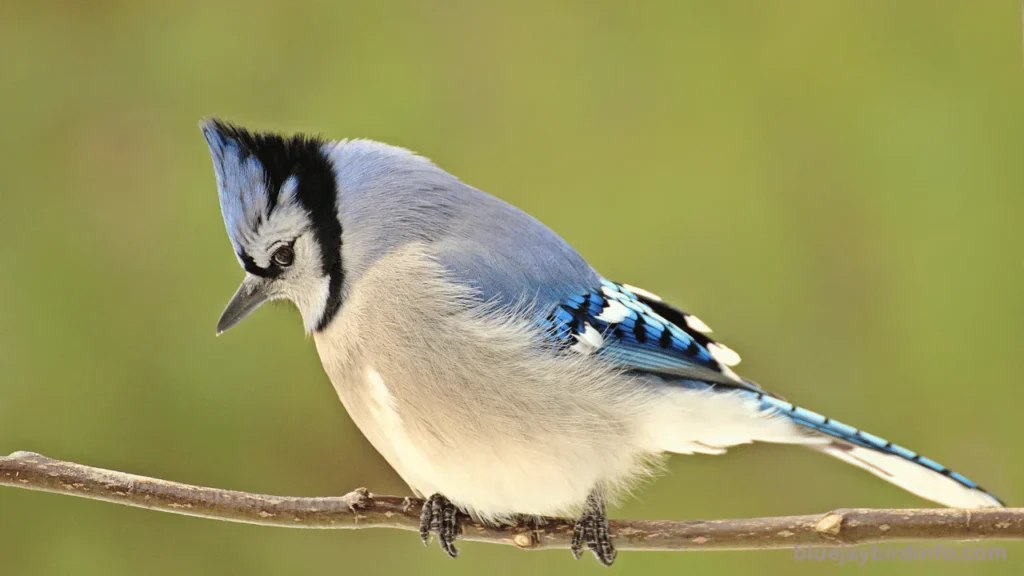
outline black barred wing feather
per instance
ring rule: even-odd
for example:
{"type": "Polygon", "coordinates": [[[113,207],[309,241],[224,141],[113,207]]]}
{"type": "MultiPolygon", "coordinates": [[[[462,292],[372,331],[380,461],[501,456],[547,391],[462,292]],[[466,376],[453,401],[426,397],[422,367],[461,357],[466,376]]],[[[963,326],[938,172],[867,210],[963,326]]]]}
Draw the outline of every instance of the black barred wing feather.
{"type": "Polygon", "coordinates": [[[546,320],[550,334],[558,346],[583,354],[594,354],[634,371],[655,374],[669,378],[696,380],[761,391],[756,385],[740,378],[731,368],[741,360],[737,353],[707,336],[710,328],[696,317],[663,303],[657,296],[635,287],[602,280],[601,286],[567,298],[555,308],[546,320]]]}
{"type": "Polygon", "coordinates": [[[692,315],[665,304],[656,296],[636,287],[603,281],[600,287],[565,299],[545,320],[555,345],[576,353],[602,357],[635,372],[656,375],[674,385],[704,389],[723,387],[740,390],[759,401],[762,411],[778,414],[830,440],[811,447],[863,468],[914,493],[949,506],[970,508],[1004,506],[999,499],[965,477],[919,454],[881,438],[788,402],[737,376],[730,368],[739,362],[739,356],[727,347],[709,338],[707,325],[692,315]]]}

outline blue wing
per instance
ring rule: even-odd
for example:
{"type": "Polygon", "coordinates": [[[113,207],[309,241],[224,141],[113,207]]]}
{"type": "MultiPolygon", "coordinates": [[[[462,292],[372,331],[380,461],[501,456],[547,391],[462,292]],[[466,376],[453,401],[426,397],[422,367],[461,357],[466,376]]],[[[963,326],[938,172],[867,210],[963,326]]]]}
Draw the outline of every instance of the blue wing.
{"type": "Polygon", "coordinates": [[[707,334],[710,330],[697,318],[662,302],[658,297],[639,289],[601,279],[599,287],[571,294],[561,301],[543,321],[543,326],[557,345],[582,353],[593,354],[630,370],[659,376],[671,380],[694,380],[731,386],[762,392],[756,385],[737,376],[729,367],[739,362],[739,356],[729,348],[711,339],[707,334]]]}
{"type": "Polygon", "coordinates": [[[655,375],[685,385],[689,381],[727,385],[760,391],[757,386],[738,377],[728,366],[740,360],[737,354],[706,336],[707,327],[694,317],[665,304],[649,293],[605,280],[593,270],[575,250],[548,228],[525,213],[495,198],[473,190],[472,201],[461,206],[465,213],[454,228],[434,244],[438,260],[456,282],[473,287],[481,300],[500,306],[513,307],[530,304],[539,315],[538,320],[557,346],[595,353],[604,359],[633,371],[655,375]]]}

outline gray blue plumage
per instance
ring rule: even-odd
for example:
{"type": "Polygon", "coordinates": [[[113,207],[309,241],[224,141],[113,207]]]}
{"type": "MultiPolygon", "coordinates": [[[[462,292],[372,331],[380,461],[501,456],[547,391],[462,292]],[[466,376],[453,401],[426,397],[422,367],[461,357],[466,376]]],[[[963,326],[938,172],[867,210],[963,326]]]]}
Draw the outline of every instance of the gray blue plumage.
{"type": "Polygon", "coordinates": [[[575,555],[585,544],[606,564],[615,559],[604,518],[604,502],[657,468],[661,453],[720,454],[731,446],[756,441],[801,444],[856,465],[921,496],[947,505],[972,508],[1003,505],[999,500],[963,476],[902,447],[787,402],[734,372],[740,355],[710,337],[707,324],[644,290],[605,279],[559,236],[523,211],[459,181],[427,160],[405,150],[370,141],[339,141],[251,132],[216,120],[202,124],[212,153],[224,220],[237,258],[248,274],[218,324],[218,332],[228,329],[267,300],[284,298],[296,303],[337,394],[360,429],[417,494],[431,499],[423,509],[423,535],[438,532],[443,547],[452,556],[457,511],[499,523],[520,515],[579,514],[573,549],[575,555]]]}

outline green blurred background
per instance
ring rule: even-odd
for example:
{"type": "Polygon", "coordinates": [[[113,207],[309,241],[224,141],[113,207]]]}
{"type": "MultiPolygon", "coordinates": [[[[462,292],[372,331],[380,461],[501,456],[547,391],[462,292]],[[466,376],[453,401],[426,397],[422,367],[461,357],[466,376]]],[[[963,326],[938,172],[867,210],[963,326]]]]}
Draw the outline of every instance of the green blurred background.
{"type": "MultiPolygon", "coordinates": [[[[564,235],[605,275],[659,292],[705,319],[745,360],[742,372],[802,404],[902,443],[974,478],[1012,504],[1024,504],[1020,424],[1024,288],[1024,79],[1019,1],[750,1],[643,3],[323,2],[5,2],[0,3],[0,201],[0,453],[28,450],[105,467],[223,488],[297,495],[339,494],[361,485],[383,494],[409,492],[346,417],[292,308],[267,308],[224,337],[214,338],[215,321],[242,276],[223,229],[210,159],[196,123],[213,114],[256,128],[378,139],[418,150],[467,182],[519,205],[564,235]]],[[[409,532],[374,530],[347,532],[273,529],[182,517],[3,487],[0,491],[0,557],[4,574],[445,574],[594,573],[594,559],[574,563],[567,551],[522,552],[506,547],[467,543],[454,563],[409,532]]],[[[836,461],[800,449],[764,445],[734,449],[727,457],[674,457],[669,471],[613,515],[634,518],[712,518],[823,512],[840,506],[921,507],[928,503],[836,461]]],[[[622,553],[614,573],[814,574],[837,569],[833,564],[794,562],[792,551],[723,553],[622,553]]],[[[1024,563],[1024,543],[1009,543],[1006,563],[875,563],[872,573],[1017,574],[1024,563]]]]}

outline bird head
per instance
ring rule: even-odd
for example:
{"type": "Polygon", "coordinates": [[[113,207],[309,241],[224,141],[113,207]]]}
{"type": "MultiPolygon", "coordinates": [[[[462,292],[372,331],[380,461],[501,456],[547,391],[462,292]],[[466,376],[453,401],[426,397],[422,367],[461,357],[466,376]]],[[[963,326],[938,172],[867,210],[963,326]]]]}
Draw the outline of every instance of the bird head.
{"type": "Polygon", "coordinates": [[[234,326],[266,301],[288,299],[299,308],[307,332],[322,330],[336,314],[340,306],[343,275],[341,260],[341,224],[338,216],[336,177],[328,154],[332,144],[319,138],[300,135],[290,136],[250,131],[214,118],[201,123],[212,156],[223,218],[234,252],[246,274],[239,288],[225,309],[217,325],[218,335],[234,326]]]}

